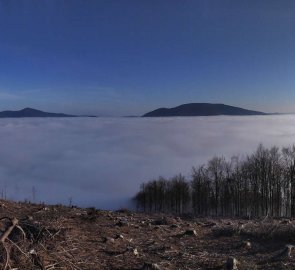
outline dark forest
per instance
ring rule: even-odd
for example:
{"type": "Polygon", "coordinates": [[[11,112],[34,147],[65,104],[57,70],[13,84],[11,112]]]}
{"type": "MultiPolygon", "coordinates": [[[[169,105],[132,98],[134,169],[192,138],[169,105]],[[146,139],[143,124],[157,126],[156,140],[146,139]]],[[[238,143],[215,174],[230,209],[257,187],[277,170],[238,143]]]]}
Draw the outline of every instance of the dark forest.
{"type": "Polygon", "coordinates": [[[253,154],[242,157],[233,156],[229,161],[223,157],[214,157],[204,165],[192,168],[192,174],[190,179],[186,179],[183,175],[177,175],[170,179],[162,177],[148,182],[141,185],[140,190],[134,198],[138,210],[146,212],[157,212],[179,214],[192,214],[198,216],[244,217],[250,218],[263,216],[282,217],[295,217],[295,146],[280,149],[277,147],[266,148],[261,143],[253,154]]]}

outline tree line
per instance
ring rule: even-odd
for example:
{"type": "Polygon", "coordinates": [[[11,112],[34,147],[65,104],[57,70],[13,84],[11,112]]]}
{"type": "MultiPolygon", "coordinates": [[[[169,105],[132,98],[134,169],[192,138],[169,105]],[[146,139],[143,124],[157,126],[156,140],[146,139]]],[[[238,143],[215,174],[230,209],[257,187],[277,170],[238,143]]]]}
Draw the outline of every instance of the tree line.
{"type": "Polygon", "coordinates": [[[138,210],[149,212],[157,212],[181,214],[188,213],[200,216],[254,217],[267,216],[280,217],[284,216],[289,217],[295,217],[295,145],[287,148],[280,148],[277,147],[265,148],[261,143],[254,153],[246,156],[242,158],[235,156],[228,160],[223,157],[214,157],[207,162],[207,164],[192,168],[192,174],[190,179],[186,179],[183,175],[177,175],[170,179],[162,177],[142,184],[139,191],[134,198],[138,210]]]}

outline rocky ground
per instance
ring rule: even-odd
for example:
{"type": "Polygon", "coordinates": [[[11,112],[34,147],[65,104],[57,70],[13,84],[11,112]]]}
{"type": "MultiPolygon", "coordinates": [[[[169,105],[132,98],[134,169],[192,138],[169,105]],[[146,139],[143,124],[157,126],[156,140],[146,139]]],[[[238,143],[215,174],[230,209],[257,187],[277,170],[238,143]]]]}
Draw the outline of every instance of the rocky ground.
{"type": "Polygon", "coordinates": [[[147,269],[254,269],[295,269],[295,252],[292,245],[295,241],[295,221],[286,219],[276,220],[268,219],[251,221],[247,220],[217,219],[182,217],[156,214],[150,215],[139,213],[134,213],[124,210],[114,212],[58,206],[39,205],[6,201],[0,201],[0,269],[53,269],[128,269],[132,270],[147,269]]]}

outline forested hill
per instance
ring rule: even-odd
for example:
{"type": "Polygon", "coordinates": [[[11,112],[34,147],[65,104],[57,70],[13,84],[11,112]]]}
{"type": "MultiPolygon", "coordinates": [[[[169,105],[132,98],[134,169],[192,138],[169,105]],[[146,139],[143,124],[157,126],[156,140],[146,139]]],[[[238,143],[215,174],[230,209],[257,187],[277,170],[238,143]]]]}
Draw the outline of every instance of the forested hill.
{"type": "Polygon", "coordinates": [[[180,116],[205,116],[228,115],[266,115],[266,113],[260,112],[227,105],[223,104],[197,103],[190,103],[188,104],[184,104],[176,107],[170,108],[160,108],[153,111],[147,113],[142,116],[145,117],[159,117],[180,116]]]}

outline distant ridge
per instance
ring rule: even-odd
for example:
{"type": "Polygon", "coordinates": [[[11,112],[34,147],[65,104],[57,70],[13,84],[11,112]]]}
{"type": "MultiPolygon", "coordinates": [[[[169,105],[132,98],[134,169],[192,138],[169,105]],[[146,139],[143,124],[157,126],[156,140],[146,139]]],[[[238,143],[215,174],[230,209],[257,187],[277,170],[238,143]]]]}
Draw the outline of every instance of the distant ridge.
{"type": "Polygon", "coordinates": [[[246,115],[268,115],[262,112],[249,110],[237,107],[227,105],[223,104],[199,103],[190,103],[188,104],[184,104],[176,107],[170,108],[160,108],[145,114],[141,117],[161,117],[184,116],[207,116],[228,115],[241,115],[239,116],[246,115]]]}
{"type": "Polygon", "coordinates": [[[17,111],[12,111],[8,110],[0,112],[0,118],[15,118],[34,117],[75,117],[74,115],[70,115],[61,113],[55,113],[45,112],[31,108],[24,108],[24,109],[17,111]]]}

